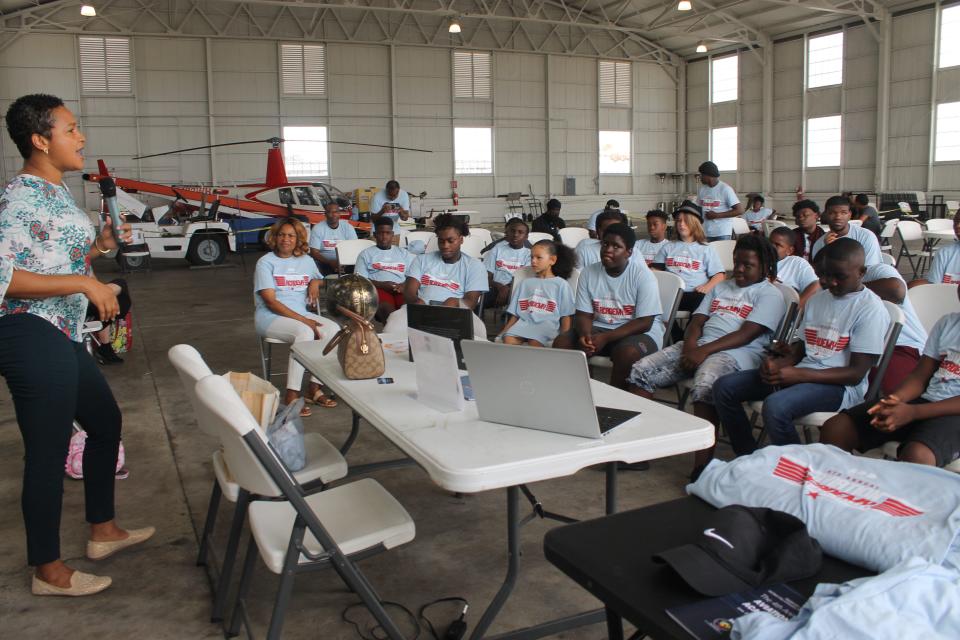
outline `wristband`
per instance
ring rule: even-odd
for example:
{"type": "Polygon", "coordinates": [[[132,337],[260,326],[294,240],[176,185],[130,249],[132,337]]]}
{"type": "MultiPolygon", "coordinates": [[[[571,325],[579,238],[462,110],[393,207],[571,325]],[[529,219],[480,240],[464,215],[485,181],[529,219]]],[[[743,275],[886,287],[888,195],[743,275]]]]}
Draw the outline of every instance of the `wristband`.
{"type": "Polygon", "coordinates": [[[110,250],[104,250],[100,247],[99,240],[99,236],[95,238],[94,247],[103,255],[110,253],[110,250]]]}

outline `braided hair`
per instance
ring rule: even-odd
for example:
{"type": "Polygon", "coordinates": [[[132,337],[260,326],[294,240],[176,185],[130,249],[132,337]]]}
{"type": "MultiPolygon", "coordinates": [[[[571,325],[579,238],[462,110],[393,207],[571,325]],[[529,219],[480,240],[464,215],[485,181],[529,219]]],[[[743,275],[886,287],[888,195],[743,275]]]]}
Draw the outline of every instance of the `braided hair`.
{"type": "Polygon", "coordinates": [[[738,251],[749,251],[753,252],[757,255],[760,262],[763,277],[771,281],[775,281],[777,276],[778,255],[776,249],[768,239],[759,235],[750,234],[742,236],[737,240],[734,250],[734,254],[738,251]]]}
{"type": "Polygon", "coordinates": [[[557,260],[551,270],[555,276],[568,280],[571,276],[576,265],[577,259],[575,252],[568,246],[546,239],[536,242],[534,247],[540,246],[545,248],[551,256],[556,256],[557,260]]]}

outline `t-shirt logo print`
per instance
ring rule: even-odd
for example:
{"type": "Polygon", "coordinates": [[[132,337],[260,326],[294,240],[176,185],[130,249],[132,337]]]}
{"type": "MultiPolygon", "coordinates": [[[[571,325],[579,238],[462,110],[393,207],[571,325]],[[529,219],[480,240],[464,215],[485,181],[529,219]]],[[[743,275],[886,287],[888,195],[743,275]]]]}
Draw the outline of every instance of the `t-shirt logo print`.
{"type": "Polygon", "coordinates": [[[960,379],[960,351],[953,349],[948,349],[941,362],[936,377],[943,381],[960,379]]]}
{"type": "Polygon", "coordinates": [[[518,306],[520,311],[529,311],[532,313],[554,313],[557,308],[557,302],[549,298],[536,294],[527,299],[522,299],[518,300],[518,306]]]}
{"type": "Polygon", "coordinates": [[[277,274],[273,276],[276,288],[281,290],[296,291],[305,289],[309,285],[310,279],[309,275],[304,274],[292,275],[283,275],[277,274]]]}
{"type": "Polygon", "coordinates": [[[695,271],[699,271],[701,266],[700,261],[693,259],[687,256],[677,256],[673,257],[667,257],[666,262],[667,267],[673,267],[677,269],[695,271]]]}
{"type": "Polygon", "coordinates": [[[452,280],[440,278],[427,273],[424,273],[420,278],[421,286],[431,286],[443,288],[453,291],[460,291],[460,284],[452,280]]]}
{"type": "Polygon", "coordinates": [[[753,310],[753,306],[747,303],[743,303],[740,299],[722,299],[716,298],[711,302],[710,309],[710,313],[732,314],[741,318],[746,319],[753,310]]]}
{"type": "Polygon", "coordinates": [[[405,263],[401,262],[396,263],[386,262],[375,262],[371,265],[371,269],[378,271],[394,271],[402,274],[405,273],[405,263]]]}
{"type": "Polygon", "coordinates": [[[942,283],[949,284],[955,284],[960,283],[960,274],[945,273],[942,279],[942,283]]]}
{"type": "Polygon", "coordinates": [[[841,335],[838,329],[834,327],[812,326],[804,328],[804,339],[807,355],[815,359],[825,359],[836,353],[843,352],[849,345],[850,335],[841,335]]]}
{"type": "Polygon", "coordinates": [[[592,300],[592,305],[595,315],[599,316],[602,321],[611,324],[619,319],[630,318],[633,316],[635,309],[634,305],[623,304],[617,300],[612,298],[601,298],[592,300]]]}
{"type": "Polygon", "coordinates": [[[504,269],[508,271],[515,271],[525,266],[521,263],[517,262],[507,261],[503,259],[497,259],[495,265],[497,269],[504,269]]]}

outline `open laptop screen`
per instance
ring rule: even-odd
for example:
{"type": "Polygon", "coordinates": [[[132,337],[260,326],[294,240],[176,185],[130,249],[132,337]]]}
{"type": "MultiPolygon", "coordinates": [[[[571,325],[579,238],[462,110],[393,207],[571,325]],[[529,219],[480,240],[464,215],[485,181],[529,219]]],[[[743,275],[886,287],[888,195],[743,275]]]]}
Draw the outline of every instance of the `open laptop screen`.
{"type": "MultiPolygon", "coordinates": [[[[461,345],[461,339],[473,340],[474,334],[473,312],[469,309],[432,305],[411,304],[407,306],[408,327],[453,340],[457,356],[458,365],[461,369],[465,369],[461,345]]],[[[412,350],[409,359],[413,361],[412,350]]]]}

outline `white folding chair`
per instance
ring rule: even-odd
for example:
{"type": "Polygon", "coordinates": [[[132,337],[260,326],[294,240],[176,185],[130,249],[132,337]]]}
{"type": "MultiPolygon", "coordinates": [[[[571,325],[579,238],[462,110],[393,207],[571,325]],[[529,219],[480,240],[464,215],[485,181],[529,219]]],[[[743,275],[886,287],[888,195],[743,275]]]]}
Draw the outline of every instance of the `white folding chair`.
{"type": "Polygon", "coordinates": [[[960,201],[945,201],[947,211],[947,215],[953,217],[960,208],[960,201]]]}
{"type": "Polygon", "coordinates": [[[480,259],[481,255],[483,249],[486,245],[481,237],[475,236],[472,234],[463,238],[463,243],[461,248],[461,252],[469,256],[480,259]]]}
{"type": "Polygon", "coordinates": [[[531,244],[535,244],[542,240],[549,240],[553,241],[555,239],[551,234],[543,232],[530,232],[528,235],[528,240],[531,244]]]}
{"type": "Polygon", "coordinates": [[[946,314],[960,312],[960,302],[957,297],[957,285],[939,283],[916,286],[908,290],[907,295],[916,312],[919,320],[926,332],[930,332],[937,321],[946,314]]]}
{"type": "Polygon", "coordinates": [[[589,238],[589,230],[582,227],[567,227],[560,230],[559,235],[563,244],[571,248],[574,248],[582,241],[589,238]]]}
{"type": "Polygon", "coordinates": [[[368,239],[353,239],[349,240],[341,240],[337,243],[336,250],[339,267],[339,273],[343,275],[344,267],[351,267],[356,265],[357,258],[362,251],[370,247],[376,246],[376,243],[368,239]]]}
{"type": "Polygon", "coordinates": [[[373,479],[364,479],[310,495],[279,459],[254,419],[228,381],[212,374],[199,381],[195,387],[201,402],[213,416],[220,434],[224,457],[241,489],[251,495],[262,495],[286,499],[254,502],[249,509],[251,540],[247,551],[228,636],[236,635],[244,621],[251,638],[246,598],[258,552],[268,569],[281,576],[267,637],[271,639],[279,638],[292,591],[294,574],[326,567],[333,568],[351,591],[359,597],[391,640],[404,638],[384,610],[379,598],[368,581],[354,564],[354,560],[387,550],[411,541],[415,535],[415,523],[400,503],[373,479]]]}
{"type": "Polygon", "coordinates": [[[925,226],[928,231],[953,231],[953,220],[948,218],[931,218],[926,221],[925,226]]]}
{"type": "Polygon", "coordinates": [[[736,245],[736,240],[719,240],[708,243],[717,253],[726,272],[732,272],[734,268],[734,249],[736,245]]]}
{"type": "Polygon", "coordinates": [[[882,263],[891,266],[896,266],[896,259],[890,254],[885,252],[881,252],[881,257],[882,263]]]}
{"type": "Polygon", "coordinates": [[[892,252],[892,240],[896,232],[896,229],[900,221],[899,219],[890,219],[885,222],[880,235],[880,243],[881,251],[886,252],[892,252]]]}
{"type": "Polygon", "coordinates": [[[514,272],[514,277],[513,281],[512,286],[515,287],[524,280],[531,277],[535,277],[535,272],[531,266],[526,266],[521,268],[514,272]]]}
{"type": "MultiPolygon", "coordinates": [[[[865,399],[869,401],[878,397],[881,383],[893,354],[896,343],[905,322],[905,316],[901,308],[897,305],[887,301],[883,302],[891,321],[884,340],[884,346],[877,365],[874,369],[873,380],[866,392],[865,399]]],[[[794,424],[802,428],[805,441],[809,444],[814,442],[814,428],[818,431],[826,421],[838,414],[835,412],[814,412],[795,419],[794,424]]],[[[754,417],[761,415],[763,401],[754,401],[749,404],[754,413],[754,417]]]]}
{"type": "Polygon", "coordinates": [[[413,231],[409,231],[401,237],[401,244],[404,248],[409,247],[410,243],[416,241],[421,241],[427,244],[431,238],[435,238],[436,234],[432,231],[418,230],[413,231]]]}
{"type": "Polygon", "coordinates": [[[581,272],[581,269],[574,268],[572,271],[570,276],[567,280],[575,296],[577,289],[581,272]]]}
{"type": "Polygon", "coordinates": [[[772,231],[777,228],[782,227],[786,227],[790,228],[788,224],[781,220],[775,220],[767,219],[762,222],[763,227],[764,235],[769,236],[772,231]]]}
{"type": "Polygon", "coordinates": [[[438,237],[434,233],[431,238],[427,238],[425,246],[425,253],[430,253],[438,251],[438,237]]]}
{"type": "Polygon", "coordinates": [[[862,226],[862,221],[858,219],[851,219],[848,223],[852,226],[862,226]]]}
{"type": "Polygon", "coordinates": [[[747,221],[742,217],[738,216],[731,219],[733,224],[732,227],[734,236],[738,236],[751,233],[750,227],[747,221]]]}
{"type": "MultiPolygon", "coordinates": [[[[240,487],[235,480],[221,450],[213,452],[212,461],[214,480],[203,531],[200,538],[197,566],[207,566],[207,553],[213,546],[213,534],[221,497],[236,505],[225,551],[220,563],[219,574],[213,596],[214,600],[211,618],[213,622],[222,621],[246,511],[251,501],[277,496],[274,494],[252,494],[240,487]]],[[[199,380],[213,374],[195,348],[185,344],[177,344],[168,351],[168,357],[179,375],[186,395],[194,409],[197,424],[206,435],[220,437],[217,420],[197,396],[196,385],[199,380]]],[[[307,465],[295,474],[298,481],[309,487],[322,488],[325,484],[344,477],[347,473],[347,464],[341,453],[319,434],[309,433],[304,436],[307,465]]]]}
{"type": "Polygon", "coordinates": [[[484,248],[493,242],[493,239],[491,231],[487,229],[479,227],[471,227],[469,236],[479,238],[483,243],[484,248]]]}
{"type": "Polygon", "coordinates": [[[919,222],[911,220],[901,220],[895,230],[901,244],[895,265],[898,269],[901,257],[907,257],[913,271],[913,278],[917,279],[918,275],[923,273],[926,261],[931,258],[932,252],[924,249],[923,229],[919,222]],[[910,244],[920,242],[920,248],[915,251],[911,251],[910,244]]]}

